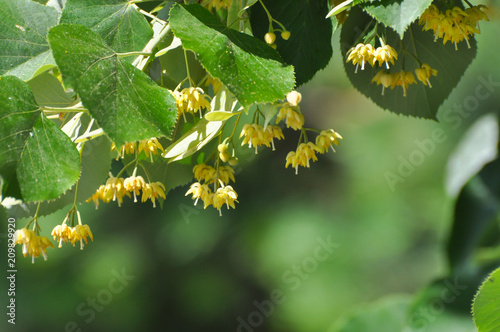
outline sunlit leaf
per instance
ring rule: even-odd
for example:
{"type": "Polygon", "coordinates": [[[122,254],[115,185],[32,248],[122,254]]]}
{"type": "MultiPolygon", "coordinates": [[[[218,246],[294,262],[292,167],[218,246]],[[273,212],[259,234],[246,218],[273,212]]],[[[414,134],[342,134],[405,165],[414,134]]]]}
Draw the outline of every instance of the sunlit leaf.
{"type": "Polygon", "coordinates": [[[84,105],[97,120],[108,136],[120,147],[123,143],[163,136],[169,136],[174,126],[177,111],[175,100],[171,93],[165,89],[158,86],[145,74],[117,56],[103,41],[97,34],[83,26],[63,24],[52,28],[49,34],[49,40],[54,56],[63,75],[63,80],[77,91],[84,105]]]}
{"type": "Polygon", "coordinates": [[[293,67],[284,65],[277,52],[260,40],[235,30],[229,29],[209,12],[198,4],[188,5],[182,5],[176,4],[170,12],[170,23],[176,36],[182,40],[183,47],[196,53],[197,57],[204,67],[212,76],[220,79],[237,98],[246,109],[254,103],[271,102],[283,98],[294,86],[293,67]]]}
{"type": "Polygon", "coordinates": [[[24,148],[21,157],[17,171],[17,175],[24,201],[34,201],[49,200],[57,198],[72,186],[78,179],[80,175],[80,156],[78,151],[72,141],[52,121],[48,119],[42,114],[36,121],[24,148]]]}
{"type": "Polygon", "coordinates": [[[83,25],[100,35],[107,44],[117,53],[124,52],[141,51],[153,35],[153,31],[144,16],[138,12],[135,6],[130,2],[126,0],[68,0],[63,9],[60,23],[78,24],[83,25]]]}

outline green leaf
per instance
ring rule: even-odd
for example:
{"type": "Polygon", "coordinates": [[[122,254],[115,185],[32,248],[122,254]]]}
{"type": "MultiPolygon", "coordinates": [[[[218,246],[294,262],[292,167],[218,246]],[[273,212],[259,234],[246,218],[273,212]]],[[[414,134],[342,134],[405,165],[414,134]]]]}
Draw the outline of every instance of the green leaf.
{"type": "Polygon", "coordinates": [[[37,104],[41,106],[58,107],[62,108],[70,106],[75,103],[76,99],[65,92],[62,85],[59,80],[48,72],[44,72],[27,82],[31,88],[33,92],[37,104]]]}
{"type": "Polygon", "coordinates": [[[110,138],[119,146],[129,142],[163,136],[169,136],[175,124],[177,110],[175,100],[169,91],[158,86],[144,73],[117,56],[102,40],[98,35],[87,28],[79,25],[72,25],[64,24],[52,28],[49,33],[49,42],[55,58],[63,75],[63,80],[75,89],[85,106],[110,138]]]}
{"type": "Polygon", "coordinates": [[[39,72],[56,66],[50,51],[46,38],[47,33],[50,27],[57,24],[57,12],[54,8],[45,6],[29,0],[0,0],[0,15],[2,18],[2,23],[0,26],[0,75],[13,75],[23,80],[29,80],[39,72]]]}
{"type": "Polygon", "coordinates": [[[137,11],[136,6],[126,0],[68,0],[63,9],[60,23],[79,24],[83,25],[100,35],[103,39],[115,52],[120,53],[135,51],[141,51],[153,35],[153,31],[144,16],[137,11]]]}
{"type": "Polygon", "coordinates": [[[498,147],[499,129],[497,117],[491,114],[486,114],[474,122],[466,132],[461,134],[461,139],[451,153],[448,159],[446,177],[446,188],[449,195],[455,197],[466,183],[488,163],[495,159],[498,153],[498,147]]]}
{"type": "MultiPolygon", "coordinates": [[[[102,136],[87,142],[86,142],[82,152],[81,165],[81,174],[78,185],[78,196],[76,202],[80,203],[84,202],[93,195],[100,185],[104,183],[109,176],[109,172],[111,167],[111,142],[106,137],[102,136]]],[[[38,213],[39,216],[48,215],[73,203],[76,189],[76,183],[72,188],[54,201],[46,201],[41,203],[38,213]]],[[[29,215],[34,215],[38,204],[31,204],[29,207],[30,211],[29,215]]]]}
{"type": "Polygon", "coordinates": [[[327,18],[331,17],[332,16],[337,15],[346,10],[353,2],[353,0],[346,0],[336,6],[329,11],[326,17],[327,18]]]}
{"type": "MultiPolygon", "coordinates": [[[[413,72],[420,65],[406,52],[411,52],[423,63],[427,63],[438,72],[437,76],[430,77],[432,88],[423,85],[420,81],[409,86],[406,97],[404,97],[402,88],[386,89],[382,96],[382,86],[370,82],[375,75],[380,69],[378,65],[374,68],[367,64],[364,70],[359,70],[355,74],[355,66],[350,63],[344,63],[345,70],[354,87],[381,107],[395,113],[431,119],[436,119],[436,115],[440,106],[458,83],[465,71],[476,55],[476,43],[474,37],[469,40],[471,48],[467,48],[465,41],[458,45],[459,50],[455,51],[455,46],[450,43],[443,45],[441,38],[435,42],[432,31],[422,31],[422,27],[415,23],[407,29],[403,42],[406,53],[401,51],[399,36],[391,29],[387,29],[387,38],[386,43],[394,47],[399,54],[398,59],[389,71],[398,73],[402,68],[404,58],[404,70],[413,72]]],[[[356,7],[352,10],[343,26],[340,39],[342,52],[344,60],[349,49],[358,43],[358,32],[363,31],[372,19],[360,9],[356,7]]]]}
{"type": "Polygon", "coordinates": [[[362,6],[364,10],[378,21],[395,30],[402,39],[407,27],[418,18],[431,4],[433,0],[383,0],[376,3],[367,4],[362,6]]]}
{"type": "Polygon", "coordinates": [[[40,114],[40,109],[35,100],[32,92],[29,86],[21,80],[13,76],[4,76],[0,78],[0,175],[4,176],[4,181],[8,181],[15,171],[27,140],[34,125],[40,114]]]}
{"type": "MultiPolygon", "coordinates": [[[[332,56],[333,52],[331,43],[331,39],[333,31],[331,20],[324,19],[328,12],[327,1],[291,0],[281,1],[269,0],[265,0],[264,3],[273,17],[275,19],[282,23],[291,34],[289,40],[283,40],[280,36],[280,32],[276,32],[277,37],[276,42],[278,52],[285,62],[294,66],[296,77],[297,87],[310,80],[318,71],[326,67],[332,56]]],[[[266,13],[261,5],[257,5],[251,8],[251,19],[252,29],[255,36],[263,40],[265,35],[268,31],[269,21],[266,13]]],[[[279,27],[275,24],[275,28],[279,27]]]]}
{"type": "Polygon", "coordinates": [[[173,144],[168,147],[163,155],[166,158],[171,159],[170,162],[185,158],[195,153],[205,145],[217,134],[224,124],[224,121],[207,121],[206,119],[202,119],[173,144]]]}
{"type": "Polygon", "coordinates": [[[473,314],[474,322],[479,332],[495,332],[500,330],[500,316],[497,314],[500,307],[500,268],[497,269],[484,281],[475,297],[473,304],[473,314]]]}
{"type": "Polygon", "coordinates": [[[238,114],[239,113],[234,113],[223,111],[213,111],[215,112],[210,112],[205,115],[205,119],[208,121],[223,121],[227,120],[233,116],[238,114]]]}
{"type": "Polygon", "coordinates": [[[23,150],[17,170],[17,176],[23,197],[24,201],[34,201],[49,200],[57,198],[72,186],[78,179],[80,175],[80,156],[78,151],[72,141],[52,121],[48,119],[42,114],[37,120],[23,150]]]}
{"type": "Polygon", "coordinates": [[[188,5],[181,5],[177,4],[170,11],[170,24],[176,36],[182,40],[183,47],[196,53],[198,59],[205,68],[212,76],[220,79],[237,98],[246,109],[254,103],[271,102],[281,99],[294,87],[293,67],[284,65],[277,52],[263,42],[253,37],[228,28],[217,20],[215,16],[198,4],[188,5]]]}

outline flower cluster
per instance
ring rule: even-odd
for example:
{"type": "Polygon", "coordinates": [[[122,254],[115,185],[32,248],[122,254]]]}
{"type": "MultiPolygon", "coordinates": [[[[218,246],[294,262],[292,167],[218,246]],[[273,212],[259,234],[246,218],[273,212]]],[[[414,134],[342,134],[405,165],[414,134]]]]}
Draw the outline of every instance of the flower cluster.
{"type": "Polygon", "coordinates": [[[138,176],[132,175],[131,177],[124,179],[125,178],[113,177],[111,173],[105,185],[101,185],[93,195],[86,201],[89,202],[93,201],[97,210],[99,204],[99,200],[101,200],[105,203],[109,203],[111,201],[117,201],[120,207],[124,197],[127,196],[130,198],[132,193],[134,197],[134,202],[137,202],[137,198],[141,193],[142,189],[142,197],[141,201],[144,202],[149,199],[153,202],[153,207],[156,207],[156,200],[160,197],[166,199],[165,192],[164,193],[165,187],[161,182],[147,183],[142,176],[138,176]]]}
{"type": "Polygon", "coordinates": [[[274,138],[280,140],[284,138],[281,128],[277,126],[268,125],[265,129],[260,125],[256,123],[252,124],[245,124],[242,129],[240,136],[240,138],[244,137],[241,144],[242,146],[248,144],[249,148],[254,147],[256,155],[258,153],[257,149],[259,145],[264,145],[268,147],[272,147],[273,150],[275,150],[274,142],[274,138]]]}
{"type": "MultiPolygon", "coordinates": [[[[381,70],[374,76],[371,82],[377,84],[377,86],[381,84],[382,86],[382,95],[384,95],[385,88],[389,87],[392,89],[397,86],[401,86],[403,89],[403,95],[406,96],[406,92],[410,84],[417,84],[415,77],[412,72],[407,71],[403,71],[392,73],[390,73],[384,70],[381,70]]],[[[424,63],[420,68],[415,69],[415,73],[417,77],[423,84],[427,86],[432,87],[429,80],[430,76],[437,76],[437,70],[431,68],[428,64],[424,63]]]]}
{"type": "Polygon", "coordinates": [[[380,67],[384,62],[387,69],[389,69],[389,61],[393,66],[396,59],[397,61],[398,53],[390,45],[386,44],[380,39],[382,46],[375,48],[370,44],[366,44],[360,43],[350,49],[346,54],[347,58],[346,62],[352,62],[353,65],[356,65],[355,73],[356,73],[360,63],[361,65],[361,70],[364,70],[365,64],[367,63],[374,67],[377,63],[380,67]]]}
{"type": "Polygon", "coordinates": [[[24,258],[29,254],[32,258],[32,263],[34,263],[34,259],[40,256],[44,257],[44,260],[47,260],[46,249],[49,247],[54,247],[51,241],[46,237],[37,235],[33,230],[28,230],[27,228],[23,228],[18,230],[14,233],[14,244],[22,244],[22,251],[24,258]]]}
{"type": "Polygon", "coordinates": [[[87,236],[93,241],[93,235],[88,225],[81,225],[79,224],[74,227],[69,227],[64,221],[63,224],[55,226],[51,233],[55,241],[58,238],[59,248],[61,248],[63,243],[71,243],[74,247],[76,242],[80,242],[80,248],[82,251],[84,246],[83,241],[88,245],[87,236]]]}
{"type": "Polygon", "coordinates": [[[470,48],[469,37],[476,33],[480,33],[478,21],[483,20],[489,20],[488,16],[481,10],[487,7],[483,5],[473,6],[464,10],[456,6],[451,9],[447,9],[445,12],[441,12],[436,5],[430,5],[421,16],[418,23],[423,26],[424,31],[430,30],[434,31],[435,41],[439,38],[443,38],[443,45],[450,41],[455,44],[455,49],[458,49],[457,44],[465,39],[469,48],[470,48]]]}
{"type": "Polygon", "coordinates": [[[229,181],[235,181],[233,168],[229,166],[220,166],[216,169],[213,167],[203,163],[195,166],[193,169],[194,177],[199,181],[192,184],[185,195],[193,194],[191,198],[195,200],[194,205],[196,205],[200,199],[204,202],[204,209],[211,205],[221,213],[221,207],[225,204],[229,210],[229,207],[235,208],[234,202],[237,202],[237,194],[232,187],[228,185],[229,181]],[[214,184],[214,190],[213,192],[208,184],[214,184]]]}
{"type": "MultiPolygon", "coordinates": [[[[143,151],[146,156],[150,158],[151,162],[153,162],[153,155],[159,155],[160,151],[165,152],[163,147],[157,138],[153,137],[153,138],[142,140],[138,142],[130,142],[126,143],[120,147],[119,153],[118,157],[124,158],[125,154],[134,154],[137,150],[137,154],[140,155],[143,151]]],[[[111,147],[112,152],[117,150],[114,142],[111,147]]]]}
{"type": "Polygon", "coordinates": [[[173,92],[174,98],[175,96],[178,112],[178,114],[182,114],[184,117],[184,114],[190,112],[195,113],[199,111],[200,119],[202,116],[201,109],[205,109],[210,110],[211,106],[208,97],[200,87],[191,87],[182,89],[180,92],[176,90],[173,92]]]}
{"type": "Polygon", "coordinates": [[[290,151],[286,157],[286,162],[285,167],[286,169],[290,165],[296,170],[296,174],[298,174],[298,167],[300,166],[310,168],[310,159],[314,162],[318,160],[316,153],[325,154],[330,147],[335,152],[333,145],[337,145],[338,146],[340,142],[339,139],[342,139],[341,135],[336,132],[332,129],[327,130],[322,130],[316,138],[315,144],[311,142],[303,143],[299,144],[296,151],[290,151]]]}
{"type": "Polygon", "coordinates": [[[209,0],[208,3],[205,4],[205,8],[206,8],[209,10],[215,9],[218,10],[223,9],[221,8],[227,9],[231,6],[232,0],[209,0]]]}

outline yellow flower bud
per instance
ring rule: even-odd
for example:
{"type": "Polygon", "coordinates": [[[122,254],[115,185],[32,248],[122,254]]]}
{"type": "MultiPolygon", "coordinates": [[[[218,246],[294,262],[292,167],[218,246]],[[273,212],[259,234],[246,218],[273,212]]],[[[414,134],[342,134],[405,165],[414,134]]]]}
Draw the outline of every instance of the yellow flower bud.
{"type": "Polygon", "coordinates": [[[283,31],[281,34],[282,39],[287,40],[289,39],[291,35],[290,31],[283,31]]]}
{"type": "Polygon", "coordinates": [[[265,34],[264,39],[266,43],[271,45],[272,44],[274,43],[276,39],[276,35],[272,32],[269,32],[265,34]]]}

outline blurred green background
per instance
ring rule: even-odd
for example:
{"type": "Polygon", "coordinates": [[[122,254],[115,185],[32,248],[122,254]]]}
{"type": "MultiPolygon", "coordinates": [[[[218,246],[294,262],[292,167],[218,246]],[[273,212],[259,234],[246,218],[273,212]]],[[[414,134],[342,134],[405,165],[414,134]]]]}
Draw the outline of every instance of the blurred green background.
{"type": "MultiPolygon", "coordinates": [[[[187,186],[172,190],[161,208],[152,209],[150,204],[134,204],[129,201],[120,208],[113,204],[103,205],[96,211],[91,203],[81,207],[83,222],[89,224],[94,234],[94,241],[82,250],[68,246],[48,251],[48,261],[24,259],[18,247],[16,290],[16,326],[8,325],[4,313],[0,326],[1,331],[335,331],[348,314],[381,302],[399,308],[428,285],[449,273],[445,253],[456,197],[445,192],[445,181],[448,158],[475,119],[488,112],[497,112],[500,98],[498,89],[457,126],[447,121],[436,122],[398,116],[379,109],[351,87],[344,73],[335,36],[335,57],[327,68],[300,90],[303,95],[302,107],[308,127],[333,128],[344,137],[336,153],[324,155],[308,169],[299,169],[299,174],[284,168],[286,153],[295,148],[298,137],[293,131],[285,130],[286,141],[277,142],[277,151],[261,151],[255,159],[252,152],[243,156],[234,187],[240,196],[236,210],[224,210],[221,218],[216,210],[193,207],[191,198],[184,197],[187,186]],[[444,130],[446,137],[405,180],[391,187],[386,180],[386,172],[397,173],[401,158],[406,159],[418,148],[414,140],[430,139],[435,128],[444,130]],[[333,245],[327,249],[321,246],[330,241],[333,245]]],[[[478,56],[441,110],[440,116],[474,91],[480,77],[492,75],[493,81],[500,82],[498,34],[500,28],[497,9],[489,13],[498,19],[481,24],[478,56]]],[[[442,324],[448,314],[440,312],[429,317],[421,331],[475,331],[470,315],[458,313],[442,324]]],[[[44,233],[63,221],[66,210],[40,219],[44,233]]],[[[392,332],[386,328],[372,326],[365,331],[392,332]]],[[[2,299],[6,298],[7,278],[2,278],[2,299]]],[[[5,225],[1,251],[6,252],[5,225]]],[[[24,227],[25,220],[18,220],[17,228],[24,227]]],[[[464,300],[470,302],[470,285],[464,300]]]]}

